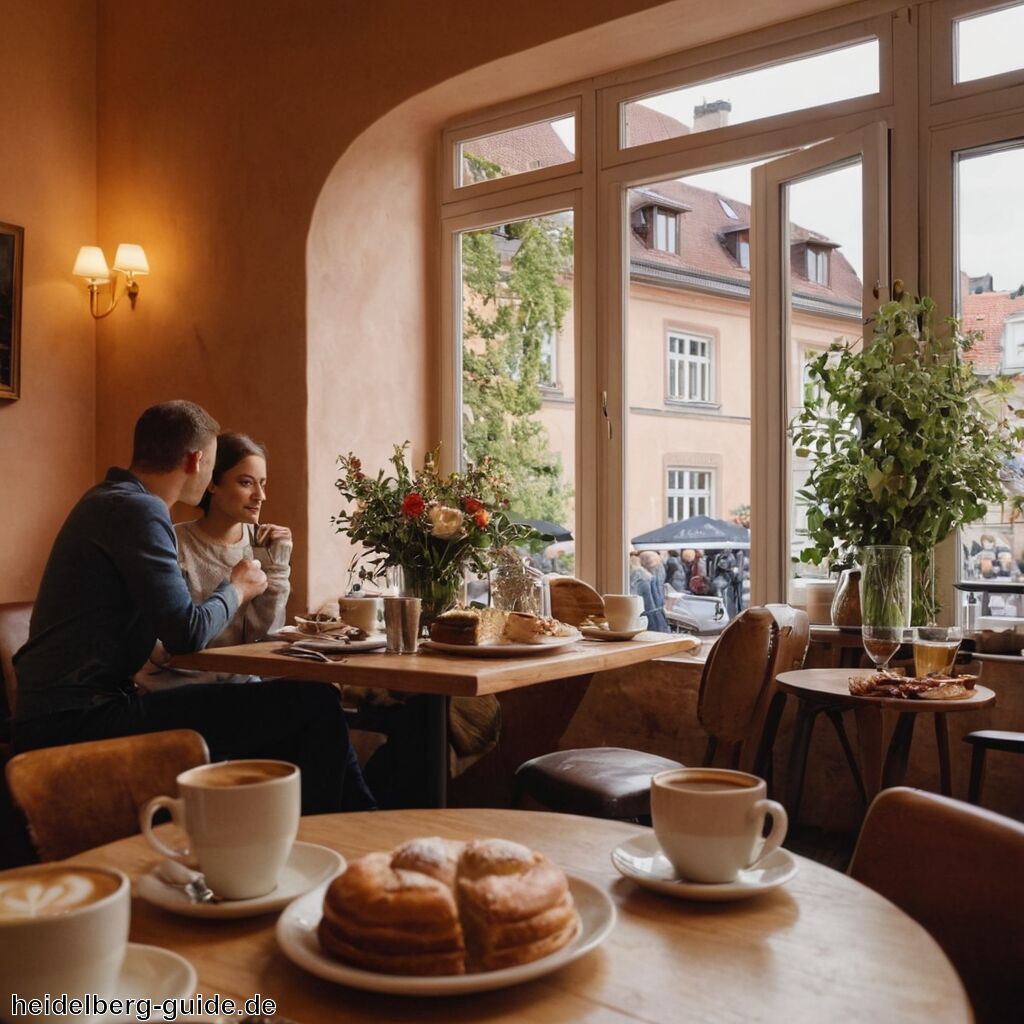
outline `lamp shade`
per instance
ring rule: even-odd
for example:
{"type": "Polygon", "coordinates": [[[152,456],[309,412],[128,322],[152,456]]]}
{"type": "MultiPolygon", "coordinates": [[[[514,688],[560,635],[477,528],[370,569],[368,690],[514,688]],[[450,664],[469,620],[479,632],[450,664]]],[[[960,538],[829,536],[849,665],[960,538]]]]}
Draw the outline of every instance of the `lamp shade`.
{"type": "Polygon", "coordinates": [[[149,264],[142,246],[122,243],[118,245],[114,263],[114,269],[126,274],[145,275],[149,274],[149,264]]]}
{"type": "Polygon", "coordinates": [[[79,251],[73,269],[73,275],[104,282],[110,279],[110,271],[101,248],[97,246],[82,246],[79,251]]]}

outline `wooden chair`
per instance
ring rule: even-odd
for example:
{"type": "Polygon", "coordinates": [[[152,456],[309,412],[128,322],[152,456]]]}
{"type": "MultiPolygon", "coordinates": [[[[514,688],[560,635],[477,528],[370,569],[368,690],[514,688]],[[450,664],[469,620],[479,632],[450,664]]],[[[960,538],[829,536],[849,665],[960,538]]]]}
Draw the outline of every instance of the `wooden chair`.
{"type": "Polygon", "coordinates": [[[989,750],[994,750],[1020,754],[1024,754],[1024,732],[993,730],[978,730],[965,735],[963,741],[973,746],[970,773],[968,799],[970,803],[977,805],[981,803],[981,791],[984,779],[986,755],[989,750]]]}
{"type": "Polygon", "coordinates": [[[549,584],[551,614],[554,618],[577,627],[591,617],[600,618],[604,616],[604,604],[602,596],[588,584],[572,577],[550,577],[549,584]]]}
{"type": "Polygon", "coordinates": [[[16,755],[7,763],[6,778],[13,801],[25,816],[33,845],[42,861],[63,859],[81,851],[138,833],[138,809],[153,796],[176,793],[176,776],[186,769],[209,762],[209,752],[204,738],[194,730],[179,729],[45,748],[16,755]]]}
{"type": "Polygon", "coordinates": [[[877,891],[919,922],[939,943],[959,973],[973,1005],[978,1024],[1018,1019],[1024,1000],[1024,908],[1024,823],[940,795],[902,787],[886,789],[873,801],[862,828],[848,874],[877,891]]]}
{"type": "MultiPolygon", "coordinates": [[[[727,765],[739,768],[744,745],[757,751],[760,735],[755,733],[766,712],[766,689],[775,675],[773,658],[779,654],[779,626],[771,610],[751,607],[731,621],[712,648],[703,670],[698,705],[698,718],[710,736],[704,764],[710,764],[720,746],[725,750],[727,765]]],[[[521,764],[515,775],[515,804],[526,796],[553,810],[606,818],[637,819],[649,817],[650,778],[655,773],[683,766],[679,762],[641,751],[610,747],[552,752],[521,764]]],[[[806,633],[806,614],[796,613],[797,621],[802,614],[806,633]]]]}

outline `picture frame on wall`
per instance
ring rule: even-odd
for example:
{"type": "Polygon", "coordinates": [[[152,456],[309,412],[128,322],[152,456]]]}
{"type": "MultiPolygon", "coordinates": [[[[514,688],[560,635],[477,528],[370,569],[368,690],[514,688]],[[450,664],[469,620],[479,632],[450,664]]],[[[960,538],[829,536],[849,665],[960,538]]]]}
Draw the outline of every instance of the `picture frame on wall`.
{"type": "Polygon", "coordinates": [[[20,395],[20,362],[22,275],[24,228],[0,222],[0,401],[18,399],[20,395]]]}

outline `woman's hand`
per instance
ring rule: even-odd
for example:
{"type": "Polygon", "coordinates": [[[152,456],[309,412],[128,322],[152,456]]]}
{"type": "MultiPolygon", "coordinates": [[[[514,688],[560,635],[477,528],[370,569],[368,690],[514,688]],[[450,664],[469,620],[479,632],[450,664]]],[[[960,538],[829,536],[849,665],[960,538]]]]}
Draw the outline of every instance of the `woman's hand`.
{"type": "Polygon", "coordinates": [[[256,537],[257,546],[266,546],[275,541],[292,539],[292,534],[289,528],[277,525],[264,523],[257,528],[256,537]]]}

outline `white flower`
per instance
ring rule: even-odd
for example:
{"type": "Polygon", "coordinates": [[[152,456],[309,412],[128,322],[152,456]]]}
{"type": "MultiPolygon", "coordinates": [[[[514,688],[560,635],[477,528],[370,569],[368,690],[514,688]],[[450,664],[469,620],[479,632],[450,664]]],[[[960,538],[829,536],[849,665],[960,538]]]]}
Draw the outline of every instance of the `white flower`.
{"type": "Polygon", "coordinates": [[[446,540],[452,540],[457,539],[464,535],[464,516],[460,510],[440,505],[432,505],[428,510],[428,514],[431,524],[431,534],[439,539],[446,540]]]}

